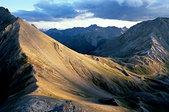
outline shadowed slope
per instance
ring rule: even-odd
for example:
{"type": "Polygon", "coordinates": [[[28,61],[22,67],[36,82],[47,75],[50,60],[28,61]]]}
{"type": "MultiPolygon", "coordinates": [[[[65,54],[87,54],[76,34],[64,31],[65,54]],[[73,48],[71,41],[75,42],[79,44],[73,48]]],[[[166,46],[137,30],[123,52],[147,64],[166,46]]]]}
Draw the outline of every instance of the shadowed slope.
{"type": "Polygon", "coordinates": [[[16,18],[10,14],[8,10],[3,8],[0,8],[1,12],[0,13],[0,21],[1,27],[0,26],[1,31],[0,34],[0,78],[0,87],[1,91],[0,96],[0,103],[3,104],[6,100],[6,102],[11,101],[17,97],[21,96],[22,95],[27,94],[34,91],[37,87],[36,82],[36,80],[33,75],[33,70],[31,65],[26,62],[26,58],[25,54],[21,51],[18,39],[19,35],[19,30],[20,26],[16,18]]]}
{"type": "Polygon", "coordinates": [[[161,74],[165,73],[164,74],[168,73],[168,71],[162,69],[167,68],[164,66],[168,66],[169,53],[169,19],[167,18],[156,18],[158,19],[143,22],[136,25],[131,28],[125,33],[121,36],[113,40],[108,42],[105,44],[101,46],[92,53],[93,54],[101,56],[111,57],[115,57],[122,58],[118,61],[122,61],[122,62],[125,66],[129,66],[129,69],[134,72],[138,74],[161,74]],[[149,71],[146,70],[150,69],[149,70],[149,71]]]}
{"type": "Polygon", "coordinates": [[[84,53],[85,54],[101,45],[107,41],[108,41],[116,37],[122,35],[125,31],[126,33],[127,29],[126,27],[122,28],[112,27],[100,27],[96,25],[92,25],[90,26],[85,28],[83,27],[76,27],[71,29],[61,30],[54,29],[50,29],[46,31],[42,31],[54,39],[60,42],[64,45],[80,53],[84,53]]]}
{"type": "MultiPolygon", "coordinates": [[[[126,57],[136,55],[144,55],[148,54],[153,55],[159,55],[158,50],[159,49],[163,50],[161,49],[168,50],[169,37],[168,36],[169,27],[168,22],[169,24],[169,19],[167,18],[156,18],[158,19],[142,22],[132,27],[120,37],[108,42],[102,46],[99,47],[94,53],[99,55],[99,52],[101,56],[107,56],[126,57]],[[153,50],[155,51],[158,53],[153,53],[153,50]]],[[[163,53],[162,51],[161,53],[163,53]]]]}

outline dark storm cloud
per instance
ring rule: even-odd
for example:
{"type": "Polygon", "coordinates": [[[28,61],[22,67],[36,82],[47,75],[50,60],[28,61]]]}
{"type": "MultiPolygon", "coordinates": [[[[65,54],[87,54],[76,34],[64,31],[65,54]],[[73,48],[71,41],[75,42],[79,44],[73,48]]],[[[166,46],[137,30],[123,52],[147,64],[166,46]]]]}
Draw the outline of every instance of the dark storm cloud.
{"type": "Polygon", "coordinates": [[[59,18],[72,18],[78,15],[79,13],[75,10],[73,6],[69,4],[53,4],[46,2],[40,2],[40,3],[33,5],[35,6],[35,10],[25,11],[27,10],[20,10],[16,12],[13,13],[13,14],[29,21],[53,21],[59,18]]]}
{"type": "Polygon", "coordinates": [[[20,17],[29,21],[42,21],[40,20],[47,21],[53,21],[59,18],[73,18],[82,13],[83,11],[80,13],[75,10],[86,10],[86,11],[94,14],[94,17],[97,17],[107,19],[116,19],[132,21],[137,21],[151,19],[158,17],[163,17],[161,16],[169,17],[169,12],[168,14],[169,6],[169,2],[168,0],[164,0],[160,2],[157,0],[81,0],[71,3],[63,3],[45,2],[41,2],[35,5],[36,10],[30,11],[26,11],[22,10],[14,13],[16,16],[20,16],[20,17]]]}
{"type": "Polygon", "coordinates": [[[78,4],[78,7],[82,9],[86,9],[90,12],[94,13],[94,16],[97,17],[107,19],[113,19],[130,20],[139,20],[144,18],[148,15],[147,10],[145,7],[147,5],[145,5],[138,7],[130,7],[126,5],[121,5],[118,3],[114,1],[109,1],[105,2],[100,2],[96,4],[86,3],[87,4],[83,3],[86,5],[80,4],[78,4]]]}
{"type": "Polygon", "coordinates": [[[35,7],[41,9],[41,11],[50,15],[55,18],[59,18],[59,17],[63,18],[61,17],[67,18],[71,18],[77,16],[78,12],[76,12],[74,7],[73,6],[73,5],[66,3],[68,4],[58,4],[44,3],[38,3],[40,4],[36,4],[35,7]]]}
{"type": "Polygon", "coordinates": [[[37,11],[31,11],[19,10],[19,11],[12,13],[15,15],[22,18],[22,19],[26,19],[28,21],[50,21],[52,17],[50,15],[43,12],[37,11]]]}
{"type": "Polygon", "coordinates": [[[165,0],[162,2],[164,3],[160,5],[162,6],[158,6],[159,4],[154,5],[156,6],[151,7],[150,4],[149,0],[129,0],[125,0],[122,2],[121,3],[117,2],[119,0],[101,0],[98,2],[90,2],[86,0],[87,1],[80,2],[82,3],[77,3],[76,6],[81,9],[86,9],[90,12],[94,13],[94,16],[97,17],[107,19],[116,19],[132,21],[137,21],[151,19],[158,17],[165,16],[169,17],[169,12],[168,14],[169,8],[166,8],[169,6],[169,2],[165,2],[165,0]],[[168,6],[165,7],[164,4],[167,3],[168,3],[168,6]],[[133,2],[134,1],[136,2],[133,2]]]}

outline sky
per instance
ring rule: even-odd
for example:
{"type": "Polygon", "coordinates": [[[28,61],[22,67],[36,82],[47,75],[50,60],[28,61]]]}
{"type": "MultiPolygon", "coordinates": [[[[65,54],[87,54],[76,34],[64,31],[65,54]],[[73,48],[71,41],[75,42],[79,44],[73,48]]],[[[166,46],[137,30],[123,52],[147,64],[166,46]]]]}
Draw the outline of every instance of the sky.
{"type": "Polygon", "coordinates": [[[75,27],[86,27],[92,24],[96,24],[99,26],[107,27],[108,26],[113,26],[122,27],[127,26],[128,28],[142,21],[154,19],[158,17],[169,17],[169,0],[0,0],[0,6],[6,7],[7,8],[16,16],[18,16],[27,21],[31,23],[36,25],[39,28],[47,29],[51,28],[64,29],[75,27]]]}

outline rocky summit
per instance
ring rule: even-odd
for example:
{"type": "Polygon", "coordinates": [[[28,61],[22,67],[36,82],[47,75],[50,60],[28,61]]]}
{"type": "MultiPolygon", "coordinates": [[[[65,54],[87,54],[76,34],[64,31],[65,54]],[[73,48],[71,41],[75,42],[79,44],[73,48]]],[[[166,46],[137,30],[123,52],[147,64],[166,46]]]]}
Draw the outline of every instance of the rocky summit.
{"type": "Polygon", "coordinates": [[[70,49],[38,30],[37,28],[18,17],[18,18],[15,17],[6,9],[2,7],[0,9],[0,90],[1,88],[0,97],[0,111],[3,112],[76,112],[129,112],[133,111],[144,112],[160,112],[158,111],[167,112],[169,109],[169,85],[167,58],[167,37],[162,36],[166,33],[161,33],[161,36],[157,35],[159,30],[155,25],[159,25],[161,29],[166,29],[168,19],[161,18],[151,21],[141,23],[131,28],[123,35],[119,39],[119,43],[114,44],[110,44],[110,48],[117,45],[120,53],[112,49],[111,53],[100,54],[108,57],[102,57],[80,54],[70,49]],[[136,42],[139,43],[143,41],[147,41],[142,46],[139,44],[141,48],[137,50],[139,52],[133,51],[129,57],[124,49],[134,48],[130,43],[136,42]],[[154,45],[154,47],[150,46],[153,49],[146,53],[142,51],[148,51],[149,45],[154,45]],[[158,73],[156,64],[160,65],[161,68],[158,73]],[[151,27],[155,21],[154,28],[147,29],[147,27],[151,27]],[[150,62],[153,67],[149,69],[145,67],[150,67],[150,62]],[[138,32],[139,28],[141,33],[131,33],[134,32],[138,32]],[[146,50],[142,49],[147,45],[146,50]],[[145,31],[152,32],[147,34],[145,31]],[[150,25],[151,22],[151,26],[144,25],[146,24],[150,25]],[[162,26],[164,22],[166,25],[162,26]],[[115,58],[111,56],[118,56],[115,58]],[[158,59],[161,55],[162,58],[158,59]]]}

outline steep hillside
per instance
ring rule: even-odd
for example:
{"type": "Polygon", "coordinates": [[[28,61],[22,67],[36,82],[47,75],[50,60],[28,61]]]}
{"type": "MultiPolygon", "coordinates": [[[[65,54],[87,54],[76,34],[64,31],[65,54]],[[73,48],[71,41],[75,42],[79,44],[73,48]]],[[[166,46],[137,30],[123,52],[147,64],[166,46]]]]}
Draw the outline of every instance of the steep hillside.
{"type": "Polygon", "coordinates": [[[144,52],[152,48],[152,46],[154,46],[158,44],[158,43],[162,46],[167,50],[168,50],[168,42],[169,24],[168,26],[169,19],[167,18],[156,18],[158,19],[143,22],[136,25],[131,28],[123,35],[119,38],[117,38],[112,41],[108,42],[104,45],[100,47],[98,51],[97,50],[94,52],[98,52],[103,49],[103,51],[101,55],[106,56],[112,56],[125,57],[135,55],[142,55],[146,54],[144,52]],[[119,51],[115,50],[117,49],[121,50],[119,51]],[[116,47],[118,48],[115,48],[116,47]]]}
{"type": "MultiPolygon", "coordinates": [[[[0,111],[15,112],[15,111],[22,112],[22,111],[27,112],[33,111],[34,112],[40,111],[44,112],[48,111],[79,112],[114,112],[143,111],[167,111],[169,106],[168,98],[169,100],[168,76],[158,78],[154,79],[144,75],[141,76],[133,73],[127,70],[122,66],[107,58],[84,55],[78,53],[68,48],[51,38],[41,32],[36,28],[20,18],[15,18],[6,23],[2,20],[6,25],[1,31],[0,44],[0,84],[1,93],[0,98],[1,104],[0,111]]],[[[3,8],[0,9],[4,11],[0,18],[4,18],[3,16],[8,14],[9,16],[13,18],[7,10],[3,8]]]]}
{"type": "Polygon", "coordinates": [[[35,85],[36,80],[33,76],[32,66],[24,61],[26,57],[21,51],[18,40],[19,32],[19,24],[15,22],[18,19],[16,18],[10,14],[8,10],[1,7],[0,10],[0,30],[1,28],[0,35],[0,80],[0,86],[1,90],[0,97],[1,100],[0,101],[1,105],[10,95],[12,100],[13,96],[19,96],[22,94],[26,94],[29,92],[31,92],[37,88],[36,83],[35,85]],[[21,84],[24,82],[26,81],[28,82],[24,85],[21,84]],[[16,77],[16,72],[19,75],[17,76],[16,77]],[[22,76],[22,78],[19,77],[22,76]]]}
{"type": "Polygon", "coordinates": [[[115,37],[119,36],[124,33],[127,29],[126,27],[122,28],[112,27],[105,27],[105,28],[97,26],[98,25],[92,25],[86,28],[80,27],[69,29],[64,30],[50,29],[43,32],[45,33],[53,38],[58,41],[70,48],[80,53],[87,53],[92,50],[106,42],[108,40],[110,40],[114,38],[115,37]]]}
{"type": "Polygon", "coordinates": [[[136,25],[131,28],[123,35],[118,38],[113,39],[115,40],[110,41],[99,47],[94,51],[91,53],[100,56],[117,57],[124,58],[121,60],[123,60],[128,63],[133,63],[134,65],[138,64],[141,66],[149,66],[154,71],[158,72],[165,68],[164,67],[164,66],[168,66],[169,38],[169,19],[167,18],[156,18],[158,19],[143,22],[136,25]]]}
{"type": "MultiPolygon", "coordinates": [[[[95,61],[95,57],[86,56],[77,53],[73,51],[61,44],[44,34],[34,27],[21,19],[13,17],[8,11],[7,9],[1,8],[4,12],[1,16],[3,19],[7,14],[14,19],[5,23],[6,20],[1,19],[3,24],[5,24],[3,29],[1,30],[0,45],[1,52],[0,53],[0,73],[1,85],[0,87],[2,91],[0,96],[1,102],[4,106],[0,110],[3,111],[5,110],[10,111],[22,111],[22,109],[28,112],[31,107],[36,111],[47,111],[57,108],[57,106],[52,104],[54,99],[49,99],[31,96],[23,97],[21,96],[30,95],[37,95],[50,97],[55,98],[60,98],[64,99],[71,100],[78,102],[85,107],[89,110],[96,111],[100,110],[107,111],[118,110],[116,111],[124,110],[128,110],[120,106],[115,107],[111,107],[90,103],[88,101],[92,102],[104,97],[108,98],[111,97],[112,99],[112,95],[108,92],[109,88],[107,84],[105,85],[107,88],[100,87],[99,83],[109,83],[113,77],[111,73],[106,72],[106,67],[100,62],[95,61]],[[34,107],[33,104],[37,103],[41,103],[43,100],[42,106],[38,107],[34,107]],[[105,82],[98,82],[104,78],[103,77],[107,77],[107,79],[105,78],[105,82]],[[46,108],[50,106],[52,108],[46,108]]],[[[62,101],[56,101],[63,105],[67,108],[66,104],[62,101]]],[[[119,76],[123,76],[120,70],[116,69],[119,73],[119,76]]],[[[112,65],[121,67],[119,65],[112,62],[111,61],[112,65]]],[[[104,58],[105,62],[110,60],[104,58]]],[[[76,112],[83,111],[86,109],[83,109],[76,112]]],[[[80,109],[80,106],[76,107],[80,109]]]]}

